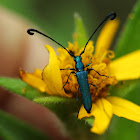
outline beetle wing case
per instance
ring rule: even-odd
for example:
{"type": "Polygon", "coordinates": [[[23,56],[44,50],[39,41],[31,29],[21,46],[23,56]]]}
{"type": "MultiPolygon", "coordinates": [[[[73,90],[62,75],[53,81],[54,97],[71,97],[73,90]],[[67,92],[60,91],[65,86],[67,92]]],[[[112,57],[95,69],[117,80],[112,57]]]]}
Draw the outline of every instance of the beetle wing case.
{"type": "Polygon", "coordinates": [[[80,90],[83,104],[87,112],[90,113],[91,107],[92,109],[92,104],[90,91],[88,82],[87,71],[80,71],[82,72],[77,72],[76,74],[80,90]]]}

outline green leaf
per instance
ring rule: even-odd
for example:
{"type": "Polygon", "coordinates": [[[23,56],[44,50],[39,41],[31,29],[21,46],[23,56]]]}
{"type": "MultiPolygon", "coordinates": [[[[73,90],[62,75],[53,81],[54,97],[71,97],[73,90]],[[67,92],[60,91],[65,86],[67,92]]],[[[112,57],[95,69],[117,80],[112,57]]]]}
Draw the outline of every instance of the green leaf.
{"type": "MultiPolygon", "coordinates": [[[[19,79],[14,78],[0,77],[0,86],[5,88],[15,93],[23,96],[31,100],[35,98],[36,97],[44,96],[43,95],[43,93],[40,92],[36,89],[27,84],[21,80],[19,79]]],[[[46,94],[46,93],[44,94],[45,96],[46,94]]]]}
{"type": "MultiPolygon", "coordinates": [[[[34,102],[42,105],[48,108],[52,111],[56,113],[58,117],[59,116],[61,118],[65,117],[65,116],[74,112],[78,112],[77,107],[79,102],[77,103],[75,99],[62,97],[54,96],[46,96],[48,97],[44,97],[36,98],[33,100],[34,102]]],[[[81,101],[80,104],[79,106],[81,106],[81,101]]]]}
{"type": "Polygon", "coordinates": [[[75,16],[75,39],[74,37],[75,40],[73,41],[77,41],[79,46],[79,48],[83,48],[85,45],[88,39],[87,36],[85,28],[82,20],[80,16],[76,13],[75,16]]]}
{"type": "Polygon", "coordinates": [[[133,10],[131,13],[131,14],[128,15],[128,19],[124,28],[122,31],[121,35],[115,48],[116,48],[115,51],[116,58],[124,55],[136,50],[140,49],[140,1],[138,1],[133,10]]]}
{"type": "Polygon", "coordinates": [[[4,111],[0,111],[0,138],[2,138],[4,140],[44,140],[48,139],[44,134],[38,131],[34,128],[24,122],[22,122],[14,117],[8,114],[3,112],[4,111]]]}
{"type": "Polygon", "coordinates": [[[62,97],[56,96],[49,96],[45,97],[35,98],[33,101],[36,103],[40,104],[45,105],[53,103],[57,104],[55,103],[74,103],[77,101],[73,100],[75,99],[62,97]]]}

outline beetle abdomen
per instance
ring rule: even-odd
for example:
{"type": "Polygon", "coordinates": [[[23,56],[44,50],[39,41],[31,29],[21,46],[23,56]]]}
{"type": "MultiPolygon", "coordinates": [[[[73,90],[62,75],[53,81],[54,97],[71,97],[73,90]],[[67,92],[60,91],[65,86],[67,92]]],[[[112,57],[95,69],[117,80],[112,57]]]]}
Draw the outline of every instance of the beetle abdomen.
{"type": "Polygon", "coordinates": [[[82,72],[77,72],[76,74],[80,90],[83,104],[87,112],[90,113],[91,107],[92,109],[92,104],[90,91],[88,82],[87,71],[80,71],[82,72]]]}

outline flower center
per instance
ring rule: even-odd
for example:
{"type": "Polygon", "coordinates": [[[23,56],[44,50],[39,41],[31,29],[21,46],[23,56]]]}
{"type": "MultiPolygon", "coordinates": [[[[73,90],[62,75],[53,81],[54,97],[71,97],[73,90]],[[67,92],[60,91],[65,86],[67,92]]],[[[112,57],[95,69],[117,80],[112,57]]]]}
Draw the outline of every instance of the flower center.
{"type": "MultiPolygon", "coordinates": [[[[82,62],[86,68],[83,70],[87,71],[88,81],[90,90],[91,98],[93,102],[97,100],[98,98],[102,98],[108,95],[108,90],[109,90],[108,86],[116,84],[117,82],[116,78],[113,76],[109,76],[108,68],[108,64],[109,64],[114,55],[113,51],[108,51],[104,53],[102,59],[100,59],[93,55],[93,44],[90,42],[87,47],[84,54],[82,56],[82,62]],[[95,70],[88,71],[88,68],[91,68],[95,70]],[[87,69],[86,65],[90,63],[91,63],[88,67],[87,69]]],[[[78,85],[76,74],[75,76],[76,70],[75,73],[70,73],[74,70],[61,70],[62,81],[64,86],[64,89],[67,94],[69,94],[69,93],[73,95],[73,97],[76,97],[78,91],[79,96],[80,98],[80,96],[79,83],[78,85]]],[[[73,59],[67,52],[65,54],[65,51],[66,50],[58,48],[60,49],[58,50],[60,54],[58,57],[59,63],[60,61],[59,65],[61,69],[75,68],[75,63],[73,59]]],[[[68,48],[70,50],[76,55],[79,55],[81,51],[79,51],[77,44],[72,46],[72,44],[70,44],[68,48]]]]}

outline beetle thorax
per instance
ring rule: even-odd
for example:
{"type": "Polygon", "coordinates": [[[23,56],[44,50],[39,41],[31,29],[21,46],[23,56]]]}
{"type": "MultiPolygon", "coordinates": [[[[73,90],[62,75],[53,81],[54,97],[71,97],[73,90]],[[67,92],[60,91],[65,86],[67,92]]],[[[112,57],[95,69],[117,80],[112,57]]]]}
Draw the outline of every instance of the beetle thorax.
{"type": "Polygon", "coordinates": [[[75,56],[74,58],[75,64],[76,62],[75,67],[77,72],[84,71],[84,66],[82,62],[82,57],[80,56],[75,56]]]}

